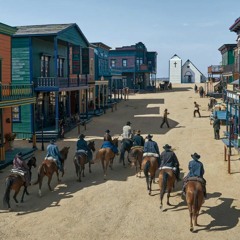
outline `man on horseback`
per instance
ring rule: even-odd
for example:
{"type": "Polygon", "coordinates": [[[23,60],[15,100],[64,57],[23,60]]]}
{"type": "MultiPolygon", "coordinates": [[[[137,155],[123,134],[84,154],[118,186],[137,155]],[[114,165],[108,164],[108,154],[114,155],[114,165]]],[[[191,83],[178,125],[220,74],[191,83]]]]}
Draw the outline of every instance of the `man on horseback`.
{"type": "Polygon", "coordinates": [[[123,133],[122,134],[123,140],[126,139],[131,140],[132,136],[132,130],[130,124],[131,126],[131,122],[129,120],[123,128],[123,133]]]}
{"type": "Polygon", "coordinates": [[[19,170],[23,172],[24,174],[25,182],[25,186],[27,186],[31,185],[30,182],[30,175],[29,168],[27,164],[23,159],[22,161],[22,154],[23,156],[22,152],[19,152],[15,157],[13,161],[13,171],[15,174],[15,170],[19,171],[19,170]]]}
{"type": "Polygon", "coordinates": [[[113,142],[112,138],[110,134],[110,130],[106,130],[105,133],[103,141],[104,141],[102,146],[100,147],[103,148],[111,148],[112,151],[117,155],[118,155],[118,149],[113,143],[113,142]]]}
{"type": "Polygon", "coordinates": [[[139,130],[137,130],[136,134],[133,138],[133,146],[142,146],[143,148],[145,141],[144,139],[141,135],[141,131],[139,130]]]}
{"type": "Polygon", "coordinates": [[[87,142],[84,138],[85,138],[85,135],[84,134],[80,134],[79,139],[77,142],[77,153],[84,152],[88,157],[88,159],[90,163],[90,164],[94,164],[94,161],[92,160],[89,160],[89,159],[91,153],[91,149],[89,149],[87,142]]]}
{"type": "Polygon", "coordinates": [[[196,180],[201,182],[202,184],[204,196],[205,198],[207,197],[206,190],[206,181],[203,177],[205,170],[204,172],[204,167],[202,163],[202,162],[199,161],[200,157],[200,155],[196,153],[195,153],[191,155],[192,159],[189,163],[188,169],[189,167],[189,172],[185,178],[184,177],[184,182],[182,191],[182,195],[185,195],[185,191],[186,185],[189,179],[189,178],[196,177],[196,180]]]}
{"type": "Polygon", "coordinates": [[[164,150],[161,154],[160,158],[161,160],[160,168],[164,167],[168,167],[172,168],[178,182],[179,180],[180,182],[180,177],[179,162],[175,153],[171,150],[171,146],[167,144],[166,143],[164,147],[163,145],[164,150]]]}
{"type": "Polygon", "coordinates": [[[55,141],[53,138],[50,142],[50,143],[47,147],[47,154],[45,158],[47,158],[51,157],[55,160],[59,170],[60,171],[63,173],[64,171],[63,166],[61,160],[61,155],[57,145],[56,146],[55,141]]]}
{"type": "Polygon", "coordinates": [[[147,140],[148,138],[148,141],[144,143],[144,153],[154,153],[158,155],[157,159],[158,161],[158,168],[160,165],[160,154],[158,144],[154,141],[152,139],[153,136],[149,134],[148,134],[146,138],[147,140]]]}

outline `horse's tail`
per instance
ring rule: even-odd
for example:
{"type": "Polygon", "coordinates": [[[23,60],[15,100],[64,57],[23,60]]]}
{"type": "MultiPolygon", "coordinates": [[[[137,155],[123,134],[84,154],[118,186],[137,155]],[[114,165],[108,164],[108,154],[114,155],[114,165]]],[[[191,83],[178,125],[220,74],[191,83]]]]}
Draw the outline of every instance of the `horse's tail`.
{"type": "Polygon", "coordinates": [[[147,160],[147,161],[144,167],[144,175],[147,176],[148,176],[148,172],[150,168],[150,164],[151,166],[150,161],[151,160],[147,160]]]}
{"type": "Polygon", "coordinates": [[[3,199],[3,202],[4,206],[8,204],[9,204],[10,198],[10,193],[11,187],[13,183],[14,179],[10,177],[7,177],[5,184],[6,187],[3,199]]]}
{"type": "Polygon", "coordinates": [[[164,171],[163,174],[163,193],[165,193],[167,187],[168,173],[164,171]]]}
{"type": "Polygon", "coordinates": [[[198,193],[197,195],[198,191],[197,189],[194,189],[194,194],[193,192],[194,196],[193,195],[194,199],[193,207],[192,211],[194,215],[194,217],[198,209],[198,193]]]}
{"type": "Polygon", "coordinates": [[[41,164],[38,170],[38,177],[37,181],[32,184],[35,185],[39,183],[41,176],[43,176],[46,172],[45,165],[43,164],[41,164]]]}

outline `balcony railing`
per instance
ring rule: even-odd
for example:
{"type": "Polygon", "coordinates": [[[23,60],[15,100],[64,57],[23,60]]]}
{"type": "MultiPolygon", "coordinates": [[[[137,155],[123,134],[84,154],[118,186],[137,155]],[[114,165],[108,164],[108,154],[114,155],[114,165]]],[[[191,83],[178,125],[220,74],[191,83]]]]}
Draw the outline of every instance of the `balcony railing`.
{"type": "Polygon", "coordinates": [[[208,73],[210,73],[215,74],[213,73],[217,74],[221,74],[223,72],[223,68],[222,65],[212,65],[208,67],[208,73]]]}
{"type": "Polygon", "coordinates": [[[1,84],[0,82],[0,101],[19,100],[26,98],[32,98],[33,96],[33,84],[1,84]]]}
{"type": "Polygon", "coordinates": [[[35,87],[53,87],[64,88],[73,87],[86,86],[87,84],[87,80],[86,76],[81,76],[78,78],[64,78],[56,77],[58,78],[52,77],[40,77],[36,79],[35,83],[35,87]]]}
{"type": "Polygon", "coordinates": [[[234,64],[231,64],[223,66],[223,73],[229,73],[229,72],[233,73],[235,71],[235,67],[234,64]]]}

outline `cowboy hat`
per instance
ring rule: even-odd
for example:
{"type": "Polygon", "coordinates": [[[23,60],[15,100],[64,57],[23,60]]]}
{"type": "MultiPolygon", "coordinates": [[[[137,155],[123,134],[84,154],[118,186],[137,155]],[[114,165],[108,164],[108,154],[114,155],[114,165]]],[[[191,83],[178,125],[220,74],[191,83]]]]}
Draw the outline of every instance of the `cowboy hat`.
{"type": "Polygon", "coordinates": [[[196,153],[192,154],[191,153],[191,157],[195,160],[198,160],[200,157],[200,155],[196,153]]]}
{"type": "Polygon", "coordinates": [[[127,121],[126,125],[131,125],[131,122],[129,121],[127,121]]]}
{"type": "Polygon", "coordinates": [[[50,142],[50,144],[54,144],[55,143],[55,139],[51,139],[50,142]]]}
{"type": "Polygon", "coordinates": [[[150,134],[149,133],[146,137],[147,139],[151,139],[153,136],[150,134]]]}
{"type": "Polygon", "coordinates": [[[78,139],[85,138],[85,135],[84,134],[80,134],[79,137],[80,138],[78,139]]]}
{"type": "Polygon", "coordinates": [[[109,131],[108,129],[104,132],[109,133],[110,133],[110,129],[109,131]]]}
{"type": "Polygon", "coordinates": [[[167,144],[166,144],[162,147],[165,149],[171,149],[171,146],[167,144]]]}
{"type": "Polygon", "coordinates": [[[137,130],[136,133],[136,134],[140,134],[141,132],[141,130],[137,130]]]}

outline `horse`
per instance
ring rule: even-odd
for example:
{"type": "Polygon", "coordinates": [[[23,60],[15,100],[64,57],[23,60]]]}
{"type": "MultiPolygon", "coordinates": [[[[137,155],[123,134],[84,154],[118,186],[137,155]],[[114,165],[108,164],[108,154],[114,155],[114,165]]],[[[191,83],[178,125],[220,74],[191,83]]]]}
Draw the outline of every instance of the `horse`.
{"type": "MultiPolygon", "coordinates": [[[[43,178],[46,175],[48,178],[48,186],[50,191],[52,191],[52,189],[50,185],[52,178],[53,174],[56,173],[58,181],[59,184],[61,182],[59,178],[58,168],[57,165],[54,160],[44,159],[42,163],[39,167],[38,172],[38,178],[34,185],[39,184],[39,196],[41,197],[42,195],[41,190],[43,178]]],[[[62,147],[64,148],[60,151],[61,159],[63,167],[64,167],[64,162],[67,158],[67,157],[69,150],[70,147],[62,147]]],[[[63,171],[62,176],[63,178],[64,173],[63,171]]]]}
{"type": "Polygon", "coordinates": [[[89,149],[91,149],[90,154],[89,152],[90,158],[89,160],[88,157],[85,153],[76,154],[74,158],[74,163],[79,182],[81,182],[81,174],[83,178],[84,177],[86,176],[84,174],[85,164],[89,163],[89,171],[91,174],[91,165],[90,161],[92,158],[93,153],[95,150],[95,143],[94,141],[90,141],[88,144],[89,149]]]}
{"type": "Polygon", "coordinates": [[[152,184],[153,180],[155,183],[155,174],[158,168],[158,164],[157,157],[151,156],[144,156],[142,162],[142,168],[144,172],[145,178],[146,176],[147,190],[149,190],[149,195],[151,195],[152,188],[152,184]],[[149,179],[149,173],[150,175],[150,182],[149,179]]]}
{"type": "MultiPolygon", "coordinates": [[[[97,153],[94,161],[99,160],[97,159],[101,160],[102,165],[104,174],[104,179],[106,179],[107,175],[107,171],[108,165],[112,170],[113,160],[115,156],[115,153],[110,149],[112,148],[100,148],[97,153]]],[[[113,141],[112,141],[115,146],[118,147],[118,138],[114,138],[113,141]]]]}
{"type": "Polygon", "coordinates": [[[167,205],[171,205],[169,201],[170,194],[173,188],[174,188],[174,184],[176,180],[176,177],[172,169],[173,168],[161,168],[159,174],[159,178],[160,196],[160,209],[164,208],[163,207],[163,203],[162,202],[166,189],[167,191],[167,205]]]}
{"type": "Polygon", "coordinates": [[[143,147],[141,146],[135,146],[133,147],[132,147],[129,153],[129,158],[131,162],[131,166],[135,166],[136,168],[136,177],[138,177],[138,173],[139,173],[141,178],[141,173],[142,169],[141,167],[143,155],[143,147]],[[139,172],[138,169],[138,164],[139,166],[139,172]]]}
{"type": "Polygon", "coordinates": [[[192,232],[194,231],[194,227],[195,226],[198,226],[197,220],[199,213],[201,207],[204,202],[204,195],[203,190],[202,183],[198,181],[193,181],[189,180],[186,185],[186,200],[188,207],[190,215],[190,231],[192,232]],[[193,226],[193,224],[194,222],[194,226],[193,226]]]}
{"type": "Polygon", "coordinates": [[[119,160],[120,162],[123,161],[123,165],[125,168],[125,163],[124,158],[126,150],[128,154],[127,159],[128,157],[128,161],[130,164],[129,153],[133,145],[133,143],[132,139],[123,139],[121,144],[120,151],[120,158],[119,160]]]}
{"type": "MultiPolygon", "coordinates": [[[[27,190],[27,186],[25,184],[25,180],[24,176],[21,175],[16,173],[13,173],[6,177],[5,182],[6,187],[3,199],[3,203],[8,206],[8,209],[11,210],[10,203],[10,191],[13,190],[15,191],[13,198],[14,199],[16,203],[18,203],[17,196],[22,186],[24,186],[23,195],[22,193],[21,202],[25,201],[24,200],[24,198],[25,192],[28,196],[29,194],[27,190]]],[[[30,182],[31,180],[31,169],[32,167],[36,168],[36,158],[33,156],[28,162],[27,164],[29,168],[30,182]]]]}

